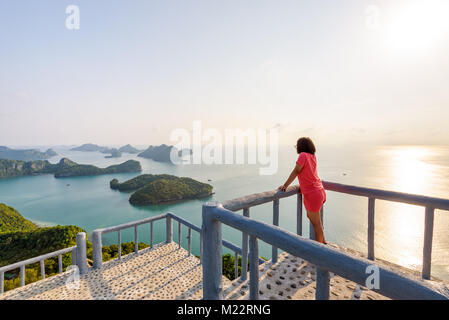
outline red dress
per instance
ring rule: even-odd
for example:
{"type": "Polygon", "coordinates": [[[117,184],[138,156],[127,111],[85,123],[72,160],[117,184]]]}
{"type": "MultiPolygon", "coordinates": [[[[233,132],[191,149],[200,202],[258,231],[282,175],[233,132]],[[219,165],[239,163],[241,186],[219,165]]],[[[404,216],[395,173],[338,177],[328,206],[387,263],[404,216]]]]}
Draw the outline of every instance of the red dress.
{"type": "Polygon", "coordinates": [[[303,195],[304,205],[307,211],[312,212],[319,212],[322,206],[326,200],[326,194],[323,186],[321,181],[318,176],[317,171],[317,163],[315,155],[309,153],[303,152],[299,154],[298,159],[296,163],[300,165],[302,169],[298,177],[301,192],[303,195]]]}

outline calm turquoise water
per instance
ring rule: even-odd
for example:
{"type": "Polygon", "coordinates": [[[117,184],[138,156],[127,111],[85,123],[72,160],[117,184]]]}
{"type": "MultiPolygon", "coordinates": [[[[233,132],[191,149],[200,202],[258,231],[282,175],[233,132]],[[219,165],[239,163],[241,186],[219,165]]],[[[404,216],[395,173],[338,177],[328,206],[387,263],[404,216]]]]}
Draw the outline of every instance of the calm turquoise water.
{"type": "MultiPolygon", "coordinates": [[[[77,225],[85,229],[88,233],[97,228],[110,226],[144,218],[170,211],[200,226],[202,202],[210,200],[222,201],[258,192],[274,189],[283,183],[297,158],[293,147],[281,149],[280,166],[278,173],[273,176],[259,176],[257,165],[191,165],[177,166],[153,161],[126,154],[120,159],[105,159],[102,153],[68,152],[68,148],[54,147],[60,155],[49,161],[58,162],[62,155],[80,163],[92,164],[103,167],[130,159],[136,159],[142,163],[143,173],[165,173],[189,177],[213,184],[215,193],[210,199],[196,200],[178,204],[158,206],[134,207],[128,203],[129,194],[109,189],[109,181],[114,178],[124,181],[138,174],[120,174],[86,177],[56,179],[51,175],[24,177],[0,180],[0,201],[14,207],[25,217],[42,225],[77,225]]],[[[323,180],[445,198],[449,198],[449,147],[396,146],[356,149],[342,151],[336,148],[324,148],[317,154],[320,175],[323,180]]],[[[376,223],[375,246],[376,256],[420,271],[424,222],[424,208],[376,201],[376,223]]],[[[325,231],[327,240],[365,252],[366,248],[367,213],[367,199],[328,192],[325,210],[325,231]]],[[[436,211],[434,232],[432,272],[435,276],[449,280],[449,212],[436,211]]],[[[296,198],[281,200],[280,226],[295,232],[296,224],[295,210],[296,198]]],[[[272,206],[268,204],[251,209],[251,217],[270,223],[272,206]]],[[[225,238],[240,246],[241,234],[225,227],[223,233],[225,238]]],[[[161,221],[155,224],[155,242],[163,241],[165,237],[165,223],[161,221]]],[[[139,241],[149,242],[149,225],[139,226],[139,241]]],[[[261,242],[261,255],[271,258],[271,248],[261,242]]],[[[197,255],[199,251],[199,236],[193,232],[193,250],[197,255]]],[[[104,243],[116,243],[116,234],[104,236],[104,243]]],[[[122,235],[125,242],[133,240],[132,229],[122,235]]],[[[305,235],[308,236],[308,223],[304,220],[305,235]]],[[[174,237],[177,241],[177,225],[174,224],[174,237]]],[[[185,238],[187,230],[183,230],[183,242],[187,245],[185,238]]]]}

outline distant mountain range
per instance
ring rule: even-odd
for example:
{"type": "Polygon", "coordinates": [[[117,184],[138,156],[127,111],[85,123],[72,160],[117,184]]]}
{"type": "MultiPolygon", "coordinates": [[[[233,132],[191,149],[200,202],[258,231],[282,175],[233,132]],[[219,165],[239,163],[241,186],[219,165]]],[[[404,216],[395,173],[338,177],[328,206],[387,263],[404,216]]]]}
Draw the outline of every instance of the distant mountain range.
{"type": "Polygon", "coordinates": [[[109,153],[111,155],[104,157],[107,158],[116,158],[121,157],[122,153],[125,153],[136,154],[142,151],[140,150],[135,148],[129,144],[123,146],[118,149],[116,148],[112,148],[101,146],[94,144],[88,143],[81,145],[81,146],[70,149],[71,151],[92,152],[98,152],[105,153],[105,154],[109,153]]]}
{"type": "Polygon", "coordinates": [[[129,160],[120,164],[110,166],[105,168],[101,168],[91,165],[78,164],[66,158],[62,158],[58,164],[52,164],[46,160],[27,161],[29,162],[18,160],[8,160],[0,159],[0,178],[4,178],[20,176],[24,176],[40,174],[53,174],[56,178],[80,176],[88,176],[114,173],[135,172],[141,172],[142,170],[140,163],[134,160],[129,160]]]}
{"type": "MultiPolygon", "coordinates": [[[[120,157],[122,152],[123,153],[138,154],[138,157],[149,159],[160,162],[171,162],[170,158],[170,154],[174,146],[164,144],[157,146],[150,145],[147,149],[143,151],[133,147],[129,144],[123,146],[118,149],[101,146],[95,144],[87,143],[69,150],[73,151],[92,152],[110,153],[111,155],[105,157],[107,158],[120,157]]],[[[191,154],[191,150],[186,149],[184,154],[191,154]]],[[[182,151],[178,150],[178,154],[181,156],[182,151]]]]}
{"type": "Polygon", "coordinates": [[[11,149],[5,146],[0,146],[0,159],[19,160],[26,161],[41,160],[45,160],[57,155],[57,153],[53,149],[49,149],[44,152],[34,149],[11,149]]]}

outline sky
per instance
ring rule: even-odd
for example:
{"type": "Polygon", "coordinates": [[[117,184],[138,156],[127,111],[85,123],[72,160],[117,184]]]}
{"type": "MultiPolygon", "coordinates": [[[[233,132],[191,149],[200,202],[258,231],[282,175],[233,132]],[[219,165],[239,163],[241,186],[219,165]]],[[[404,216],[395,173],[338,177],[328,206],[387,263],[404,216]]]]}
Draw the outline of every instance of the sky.
{"type": "Polygon", "coordinates": [[[449,1],[445,0],[302,0],[267,1],[263,0],[166,0],[162,1],[150,0],[69,0],[0,0],[0,145],[14,146],[47,145],[69,145],[91,142],[103,145],[119,145],[129,143],[141,145],[168,143],[171,131],[178,128],[192,129],[192,121],[201,120],[203,127],[216,129],[279,128],[281,144],[292,144],[300,136],[306,135],[323,144],[347,143],[370,144],[449,144],[449,1]],[[71,30],[66,27],[68,5],[78,5],[80,16],[79,29],[71,30]]]}

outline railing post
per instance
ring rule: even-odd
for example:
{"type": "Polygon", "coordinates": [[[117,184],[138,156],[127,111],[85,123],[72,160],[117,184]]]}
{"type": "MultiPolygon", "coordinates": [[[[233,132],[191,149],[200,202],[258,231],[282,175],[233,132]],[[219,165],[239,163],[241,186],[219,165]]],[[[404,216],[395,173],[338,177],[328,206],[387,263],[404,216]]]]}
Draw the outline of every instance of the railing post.
{"type": "MultiPolygon", "coordinates": [[[[242,282],[247,280],[248,264],[248,234],[244,232],[242,234],[242,249],[241,270],[241,278],[242,282]]],[[[250,216],[249,209],[250,208],[245,208],[243,211],[243,216],[248,217],[250,216]]]]}
{"type": "Polygon", "coordinates": [[[118,260],[121,260],[121,230],[118,230],[118,260]]]}
{"type": "Polygon", "coordinates": [[[254,236],[250,236],[249,243],[250,252],[249,250],[250,260],[250,284],[249,282],[250,288],[250,300],[259,300],[259,266],[258,259],[259,255],[258,250],[258,239],[254,236]]]}
{"type": "MultiPolygon", "coordinates": [[[[87,273],[88,270],[87,266],[86,245],[86,234],[85,232],[82,232],[78,233],[76,238],[77,244],[77,248],[76,252],[77,258],[77,265],[79,269],[80,275],[87,273]]],[[[100,248],[100,258],[101,256],[101,246],[100,248]]]]}
{"type": "Polygon", "coordinates": [[[0,272],[0,294],[4,293],[4,272],[0,272]]]}
{"type": "Polygon", "coordinates": [[[422,279],[430,279],[431,275],[431,264],[432,242],[433,238],[434,218],[434,209],[426,206],[425,211],[425,226],[424,235],[423,256],[422,279]]]}
{"type": "Polygon", "coordinates": [[[320,268],[316,268],[317,277],[316,278],[316,300],[329,300],[329,291],[330,279],[330,275],[328,271],[320,268]]]}
{"type": "Polygon", "coordinates": [[[373,260],[375,259],[374,245],[375,217],[375,198],[369,198],[368,207],[368,240],[367,238],[368,246],[368,259],[373,260]]]}
{"type": "Polygon", "coordinates": [[[203,300],[222,300],[222,252],[221,248],[222,238],[221,222],[220,222],[212,217],[210,211],[214,209],[217,205],[213,203],[207,203],[202,206],[202,228],[203,240],[202,238],[203,246],[203,265],[202,269],[203,273],[203,300]]]}
{"type": "Polygon", "coordinates": [[[58,255],[58,270],[60,274],[61,272],[62,274],[63,270],[62,255],[60,255],[62,254],[58,255]]]}
{"type": "Polygon", "coordinates": [[[238,252],[235,252],[234,254],[235,264],[234,262],[235,272],[235,279],[239,278],[238,277],[238,252]]]}
{"type": "Polygon", "coordinates": [[[178,238],[179,242],[178,249],[181,249],[182,245],[182,237],[181,222],[178,221],[178,238]]]}
{"type": "Polygon", "coordinates": [[[40,262],[41,278],[41,279],[45,279],[45,265],[44,260],[41,260],[40,262]]]}
{"type": "Polygon", "coordinates": [[[71,261],[72,265],[76,265],[76,248],[74,248],[71,252],[71,261]]]}
{"type": "Polygon", "coordinates": [[[93,267],[96,269],[101,268],[102,264],[102,242],[101,231],[95,231],[92,233],[92,237],[93,257],[93,267]]]}
{"type": "Polygon", "coordinates": [[[169,216],[167,216],[166,219],[166,243],[168,243],[172,242],[172,218],[169,216]]]}
{"type": "Polygon", "coordinates": [[[302,216],[303,212],[302,203],[302,194],[300,193],[298,193],[297,198],[297,234],[301,236],[302,236],[302,216]]]}
{"type": "Polygon", "coordinates": [[[20,268],[20,286],[24,286],[25,284],[25,265],[22,265],[20,268]]]}
{"type": "MultiPolygon", "coordinates": [[[[273,225],[278,226],[279,226],[279,199],[277,199],[273,201],[273,225]]],[[[278,259],[278,249],[274,246],[272,246],[272,259],[271,257],[272,264],[276,264],[278,259]]]]}
{"type": "Polygon", "coordinates": [[[150,224],[150,247],[153,248],[153,221],[151,221],[150,224]]]}
{"type": "Polygon", "coordinates": [[[201,230],[200,235],[200,264],[202,264],[203,260],[203,233],[201,230]]]}
{"type": "Polygon", "coordinates": [[[134,227],[134,251],[136,255],[138,252],[138,227],[136,224],[134,227]]]}
{"type": "Polygon", "coordinates": [[[190,257],[191,253],[191,243],[192,233],[192,229],[190,228],[188,228],[188,254],[190,257]]]}

